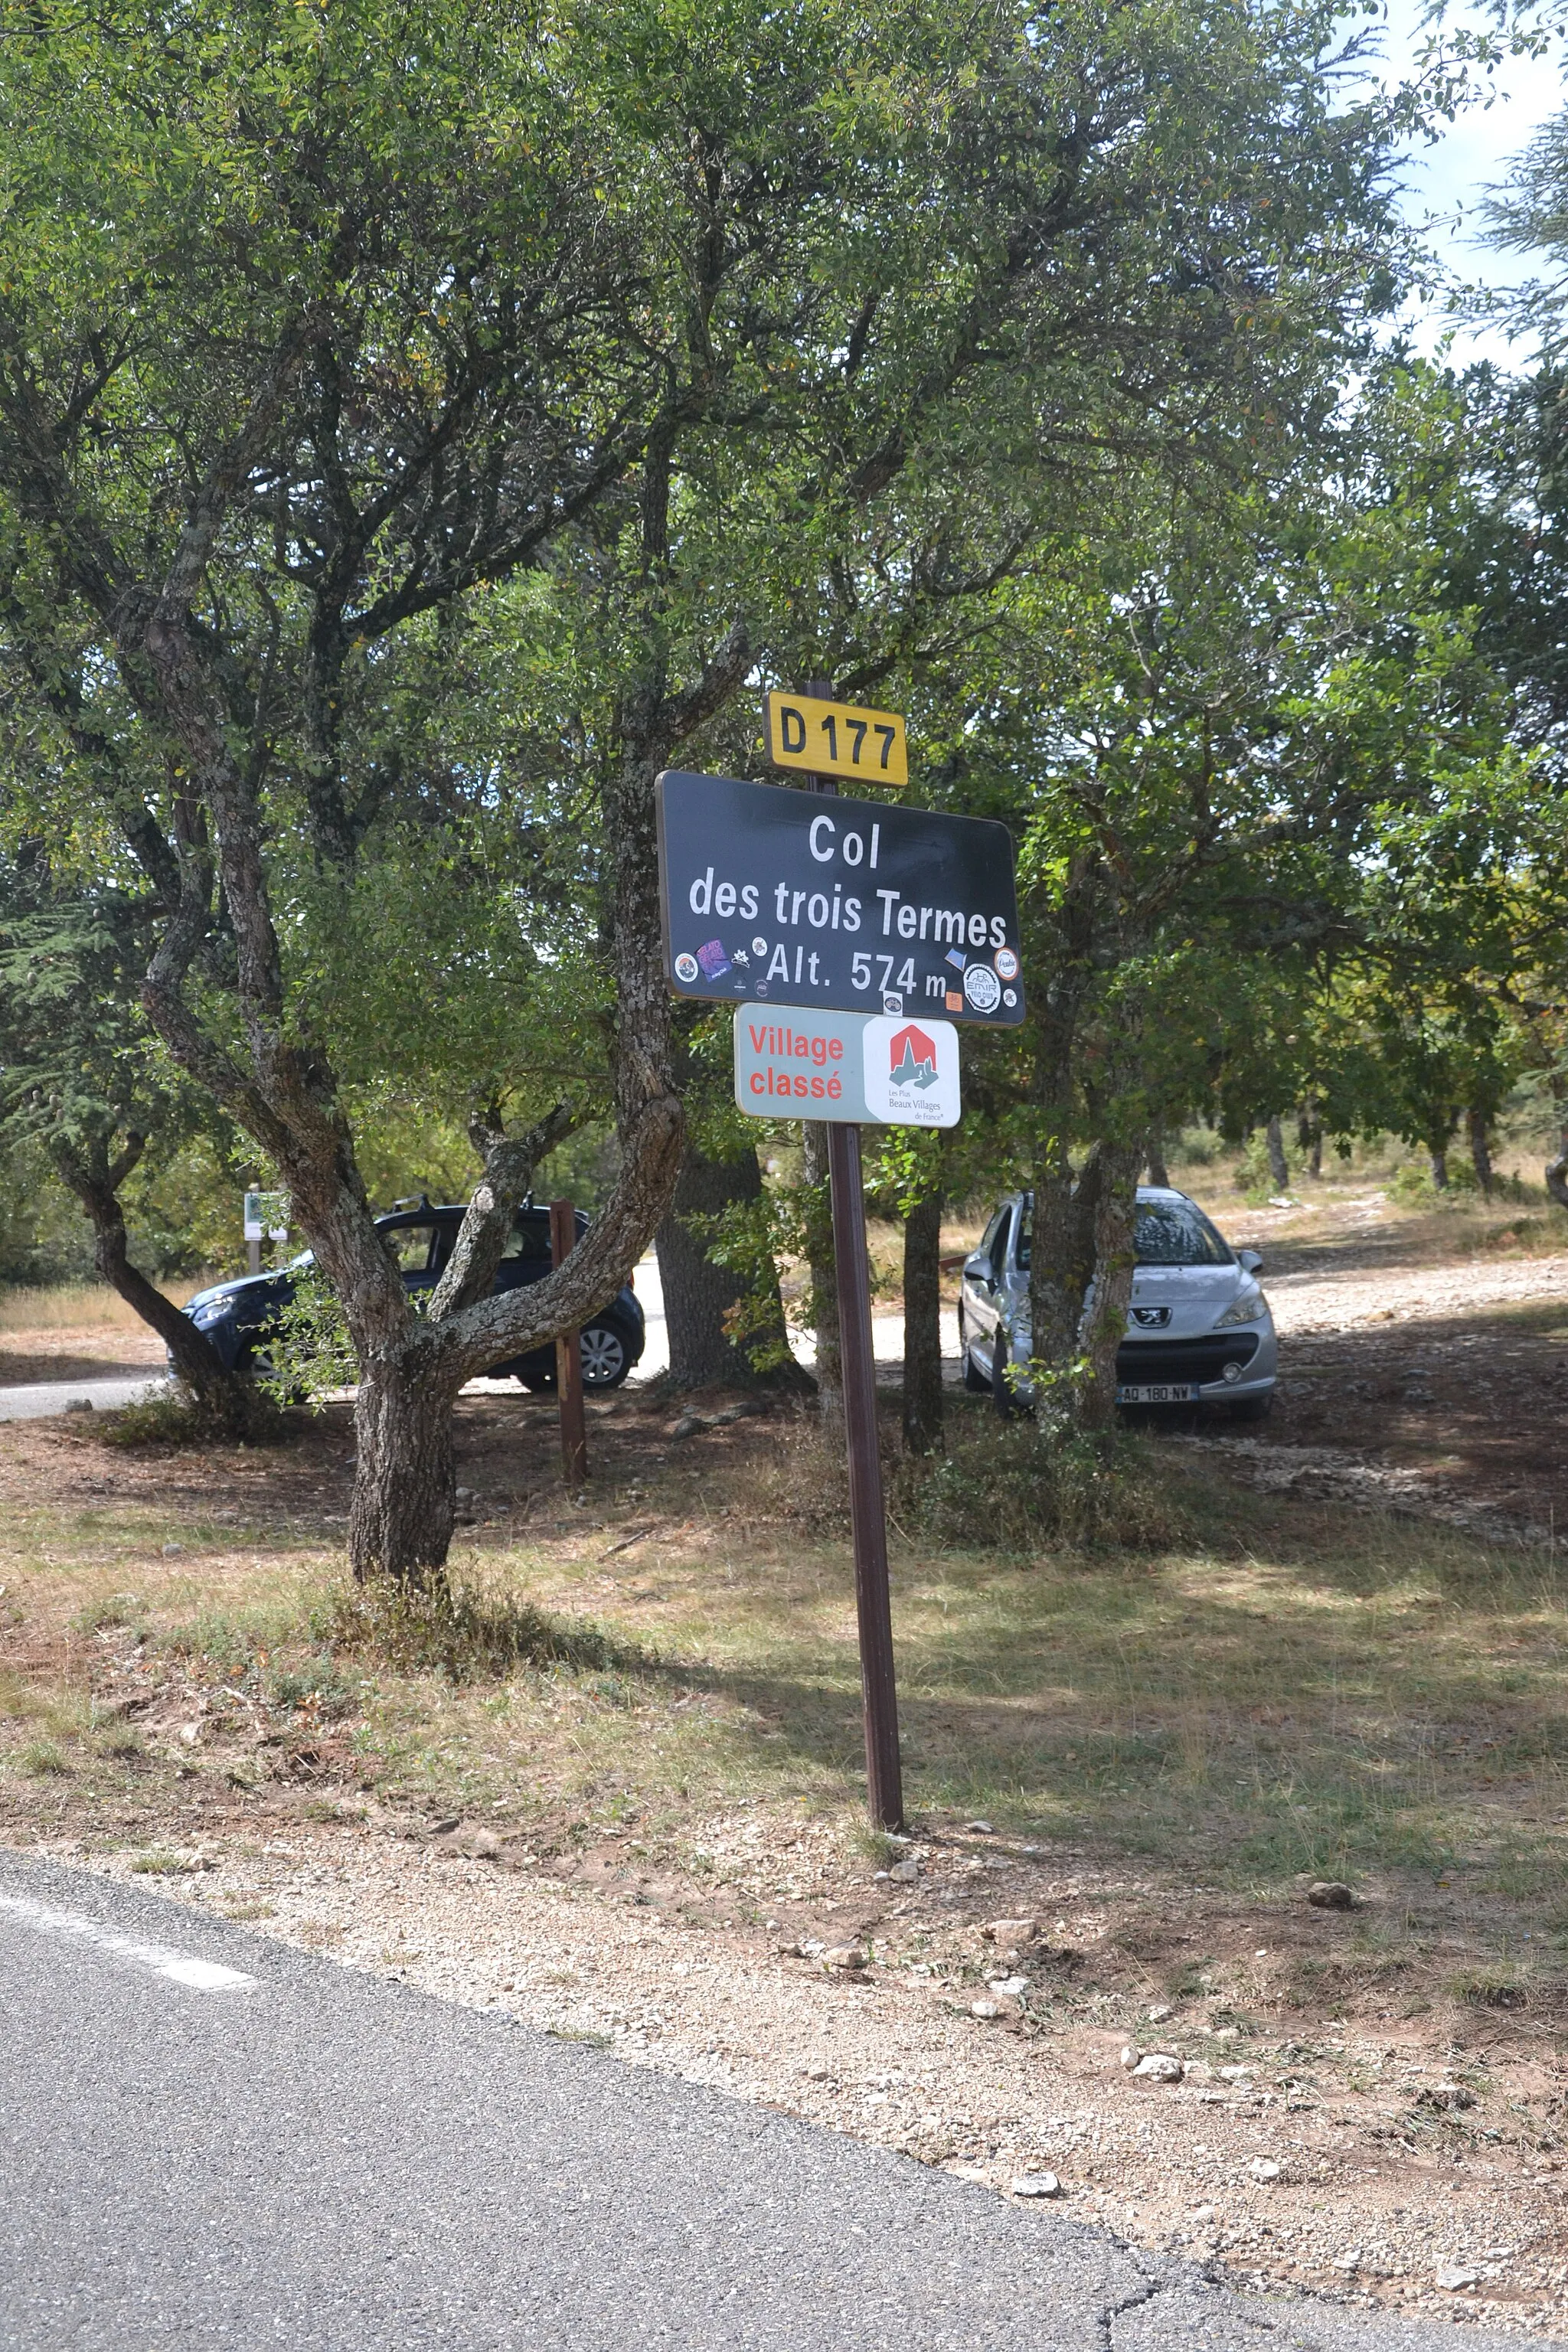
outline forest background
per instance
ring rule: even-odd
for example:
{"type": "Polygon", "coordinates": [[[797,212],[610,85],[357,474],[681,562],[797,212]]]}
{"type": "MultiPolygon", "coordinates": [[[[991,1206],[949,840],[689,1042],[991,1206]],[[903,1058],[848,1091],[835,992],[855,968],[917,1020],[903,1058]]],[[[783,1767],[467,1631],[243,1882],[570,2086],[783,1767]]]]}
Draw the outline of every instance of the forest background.
{"type": "MultiPolygon", "coordinates": [[[[1476,103],[1500,58],[1561,53],[1552,14],[1435,23],[1409,76],[1390,87],[1353,23],[1301,5],[871,11],[837,0],[689,18],[668,0],[585,12],[202,5],[163,15],[8,10],[0,89],[10,136],[0,223],[0,638],[5,1131],[0,1273],[12,1281],[234,1266],[240,1189],[279,1184],[337,1297],[361,1370],[352,1558],[358,1570],[438,1569],[452,1529],[451,1403],[466,1378],[601,1304],[657,1234],[677,1385],[794,1381],[778,1272],[804,1261],[820,1380],[835,1377],[819,1157],[812,1137],[738,1119],[721,1021],[671,1011],[658,966],[650,788],[667,763],[762,775],[761,691],[809,679],[907,711],[921,799],[1007,822],[1017,847],[1029,1024],[967,1046],[964,1125],[947,1138],[882,1137],[870,1169],[875,1206],[904,1225],[908,1443],[940,1444],[935,1272],[942,1204],[1028,1182],[1037,1196],[1032,1345],[1067,1424],[1108,1423],[1134,1183],[1184,1125],[1248,1141],[1261,1175],[1380,1131],[1420,1147],[1434,1187],[1493,1181],[1488,1143],[1508,1105],[1552,1129],[1542,1186],[1568,1211],[1568,1009],[1561,227],[1568,137],[1549,123],[1493,205],[1493,233],[1541,264],[1503,305],[1526,365],[1418,356],[1398,320],[1436,267],[1397,199],[1408,142],[1476,103]],[[601,1213],[571,1270],[502,1307],[487,1294],[512,1205],[527,1188],[570,1191],[601,1213]],[[374,1231],[373,1212],[420,1191],[472,1201],[452,1278],[416,1317],[374,1231]],[[1077,1325],[1092,1276],[1100,1336],[1077,1325]]],[[[226,1385],[193,1342],[186,1377],[218,1402],[226,1385]]]]}

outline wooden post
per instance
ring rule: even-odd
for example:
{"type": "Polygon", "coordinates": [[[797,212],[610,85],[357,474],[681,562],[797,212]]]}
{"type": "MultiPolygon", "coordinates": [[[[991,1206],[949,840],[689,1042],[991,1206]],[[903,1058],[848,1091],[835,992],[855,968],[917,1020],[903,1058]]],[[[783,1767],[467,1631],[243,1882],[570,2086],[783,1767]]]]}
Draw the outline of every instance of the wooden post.
{"type": "MultiPolygon", "coordinates": [[[[555,1343],[559,1412],[563,1480],[569,1488],[578,1488],[587,1483],[588,1468],[579,1331],[573,1329],[558,1336],[555,1343]]],[[[575,1245],[577,1236],[574,1206],[570,1200],[552,1201],[549,1211],[552,1267],[559,1268],[575,1245]]]]}

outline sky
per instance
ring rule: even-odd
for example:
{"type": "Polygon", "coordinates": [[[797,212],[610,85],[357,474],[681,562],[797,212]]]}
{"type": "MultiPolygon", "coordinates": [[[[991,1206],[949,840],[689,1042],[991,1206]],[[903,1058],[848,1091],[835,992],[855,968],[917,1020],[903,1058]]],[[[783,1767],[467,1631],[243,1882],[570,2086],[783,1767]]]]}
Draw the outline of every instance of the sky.
{"type": "MultiPolygon", "coordinates": [[[[1505,60],[1489,79],[1494,101],[1465,110],[1432,147],[1419,142],[1410,152],[1405,204],[1408,215],[1418,224],[1431,218],[1427,236],[1449,271],[1467,283],[1506,288],[1531,275],[1530,257],[1494,251],[1477,240],[1486,190],[1504,179],[1508,163],[1549,117],[1568,103],[1559,49],[1540,60],[1525,58],[1505,60]]],[[[1386,77],[1396,81],[1411,69],[1424,38],[1421,0],[1386,0],[1382,46],[1386,77]]],[[[1460,329],[1451,352],[1456,365],[1486,356],[1509,368],[1521,368],[1531,356],[1524,343],[1510,342],[1497,329],[1460,329]]],[[[1430,352],[1454,323],[1435,305],[1412,316],[1418,347],[1430,352]]],[[[1449,23],[1464,22],[1464,9],[1450,5],[1449,23]]]]}

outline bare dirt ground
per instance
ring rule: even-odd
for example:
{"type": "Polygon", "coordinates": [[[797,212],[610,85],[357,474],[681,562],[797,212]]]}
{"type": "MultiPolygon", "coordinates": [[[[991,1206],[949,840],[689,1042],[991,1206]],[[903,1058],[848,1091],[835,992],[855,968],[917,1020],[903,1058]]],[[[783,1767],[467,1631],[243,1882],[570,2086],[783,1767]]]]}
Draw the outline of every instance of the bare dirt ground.
{"type": "Polygon", "coordinates": [[[1266,1256],[1262,1277],[1281,1338],[1281,1380],[1276,1412],[1261,1433],[1220,1439],[1237,1474],[1268,1488],[1370,1501],[1468,1528],[1486,1537],[1549,1544],[1568,1529],[1568,1255],[1510,1255],[1508,1219],[1445,1212],[1404,1214],[1377,1189],[1284,1211],[1245,1211],[1219,1192],[1204,1201],[1236,1245],[1257,1246],[1266,1256]],[[1454,1245],[1485,1240],[1493,1244],[1485,1253],[1458,1257],[1454,1245]]]}
{"type": "Polygon", "coordinates": [[[0,1331],[0,1388],[49,1381],[63,1381],[132,1375],[162,1370],[165,1353],[163,1341],[147,1327],[85,1326],[0,1331]]]}
{"type": "MultiPolygon", "coordinates": [[[[0,1777],[0,1835],[118,1875],[150,1873],[174,1896],[452,2000],[487,2006],[967,2174],[1007,2195],[1056,2176],[1037,2210],[1101,2220],[1133,2242],[1182,2246],[1269,2294],[1300,2286],[1351,2301],[1568,2337],[1568,2096],[1562,1976],[1498,1958],[1492,1928],[1444,1877],[1391,1868],[1367,1876],[1345,1912],[1310,1905],[1306,1881],[1258,1895],[1075,1843],[1001,1836],[955,1810],[923,1813],[909,1843],[879,1847],[855,1831],[853,1805],[778,1794],[688,1808],[589,1804],[540,1780],[523,1803],[433,1756],[426,1794],[357,1741],[351,1712],[266,1697],[110,1612],[87,1623],[49,1601],[56,1564],[92,1558],[157,1605],[200,1558],[208,1591],[276,1559],[292,1575],[330,1574],[347,1506],[352,1434],[336,1407],[286,1452],[115,1456],[79,1427],[33,1423],[0,1429],[0,1512],[27,1573],[0,1566],[0,1668],[19,1688],[77,1691],[99,1760],[0,1777]],[[1133,2076],[1126,2053],[1168,2056],[1170,2081],[1133,2076]]],[[[1260,1438],[1194,1428],[1177,1453],[1275,1490],[1260,1505],[1318,1511],[1329,1543],[1342,1500],[1430,1515],[1478,1538],[1536,1543],[1568,1518],[1560,1444],[1568,1350],[1568,1257],[1454,1256],[1449,1228],[1373,1203],[1261,1214],[1213,1203],[1229,1236],[1258,1245],[1286,1347],[1280,1412],[1260,1438]]],[[[781,1423],[727,1422],[675,1442],[671,1409],[628,1394],[594,1418],[596,1498],[584,1512],[562,1497],[546,1402],[464,1400],[460,1474],[472,1496],[459,1560],[524,1544],[542,1582],[586,1555],[614,1607],[639,1607],[656,1640],[672,1563],[705,1541],[702,1497],[781,1423]]],[[[696,1674],[665,1692],[667,1736],[725,1699],[696,1674]]]]}

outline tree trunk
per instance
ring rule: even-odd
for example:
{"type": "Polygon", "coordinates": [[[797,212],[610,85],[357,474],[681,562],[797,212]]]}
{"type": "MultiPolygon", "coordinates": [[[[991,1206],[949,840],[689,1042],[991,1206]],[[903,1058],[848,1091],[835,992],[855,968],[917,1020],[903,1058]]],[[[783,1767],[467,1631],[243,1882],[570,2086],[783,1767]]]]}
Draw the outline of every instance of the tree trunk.
{"type": "Polygon", "coordinates": [[[1137,1176],[1146,1156],[1142,1145],[1118,1144],[1100,1147],[1100,1180],[1094,1220],[1094,1299],[1084,1337],[1089,1369],[1079,1397],[1079,1425],[1097,1433],[1110,1431],[1115,1421],[1116,1355],[1124,1336],[1134,1267],[1137,1176]]]}
{"type": "Polygon", "coordinates": [[[455,1507],[454,1395],[431,1382],[427,1350],[410,1345],[390,1360],[374,1360],[362,1367],[355,1404],[356,1470],[349,1528],[349,1553],[354,1577],[361,1581],[379,1573],[391,1574],[421,1590],[440,1583],[450,1543],[455,1507]]]}
{"type": "Polygon", "coordinates": [[[1552,1090],[1560,1116],[1559,1139],[1560,1149],[1558,1155],[1545,1165],[1543,1175],[1549,1198],[1568,1213],[1568,1118],[1563,1118],[1564,1098],[1568,1094],[1568,1082],[1553,1075],[1552,1090]]]}
{"type": "Polygon", "coordinates": [[[1266,1131],[1267,1149],[1271,1181],[1278,1191],[1284,1191],[1289,1184],[1289,1174],[1283,1139],[1281,1121],[1278,1112],[1269,1116],[1266,1131]]]}
{"type": "Polygon", "coordinates": [[[1170,1178],[1163,1153],[1163,1133],[1159,1127],[1151,1130],[1147,1160],[1148,1181],[1152,1186],[1167,1189],[1170,1185],[1170,1178]]]}
{"type": "Polygon", "coordinates": [[[1310,1179],[1321,1180],[1323,1134],[1321,1112],[1315,1101],[1309,1101],[1300,1111],[1298,1129],[1300,1149],[1306,1159],[1306,1173],[1310,1179]]]}
{"type": "Polygon", "coordinates": [[[1040,1008],[1034,1093],[1038,1113],[1037,1143],[1034,1158],[1030,1275],[1031,1358],[1047,1368],[1063,1366],[1075,1359],[1083,1302],[1081,1215],[1081,1178],[1076,1192],[1069,1150],[1074,1100],[1073,1049],[1079,997],[1074,986],[1065,985],[1047,992],[1040,1008]]]}
{"type": "Polygon", "coordinates": [[[828,1163],[826,1129],[821,1122],[805,1122],[803,1127],[804,1176],[813,1193],[806,1217],[806,1243],[811,1287],[810,1309],[816,1347],[816,1374],[822,1420],[825,1425],[843,1415],[842,1374],[836,1265],[828,1191],[828,1163]]]}
{"type": "Polygon", "coordinates": [[[1483,1108],[1471,1105],[1467,1113],[1467,1124],[1472,1165],[1482,1195],[1489,1201],[1491,1197],[1495,1180],[1489,1148],[1488,1116],[1483,1108]]]}
{"type": "Polygon", "coordinates": [[[59,1175],[78,1198],[94,1230],[94,1265],[99,1275],[164,1342],[174,1361],[175,1375],[217,1417],[242,1432],[254,1419],[257,1400],[250,1383],[226,1368],[204,1333],[129,1260],[127,1234],[118,1191],[141,1157],[145,1139],[133,1136],[113,1163],[109,1162],[106,1144],[96,1145],[86,1160],[64,1143],[57,1144],[51,1154],[59,1175]]]}
{"type": "Polygon", "coordinates": [[[1430,1147],[1430,1171],[1434,1189],[1439,1192],[1447,1191],[1449,1187],[1447,1166],[1447,1146],[1435,1144],[1430,1147]]]}
{"type": "Polygon", "coordinates": [[[716,1264],[708,1252],[711,1236],[686,1221],[711,1219],[727,1208],[761,1201],[763,1187],[754,1149],[748,1147],[733,1160],[711,1160],[689,1140],[670,1210],[659,1225],[656,1239],[668,1339],[670,1384],[679,1390],[721,1383],[748,1387],[778,1386],[794,1371],[803,1386],[805,1378],[792,1363],[758,1372],[746,1346],[738,1342],[734,1311],[745,1302],[749,1339],[784,1339],[784,1322],[775,1272],[769,1289],[751,1300],[742,1278],[732,1268],[716,1264]]]}
{"type": "Polygon", "coordinates": [[[905,1221],[903,1246],[903,1295],[904,1328],[902,1427],[905,1450],[912,1454],[926,1454],[941,1447],[943,1417],[940,1315],[940,1247],[943,1200],[938,1193],[914,1204],[905,1221]]]}

